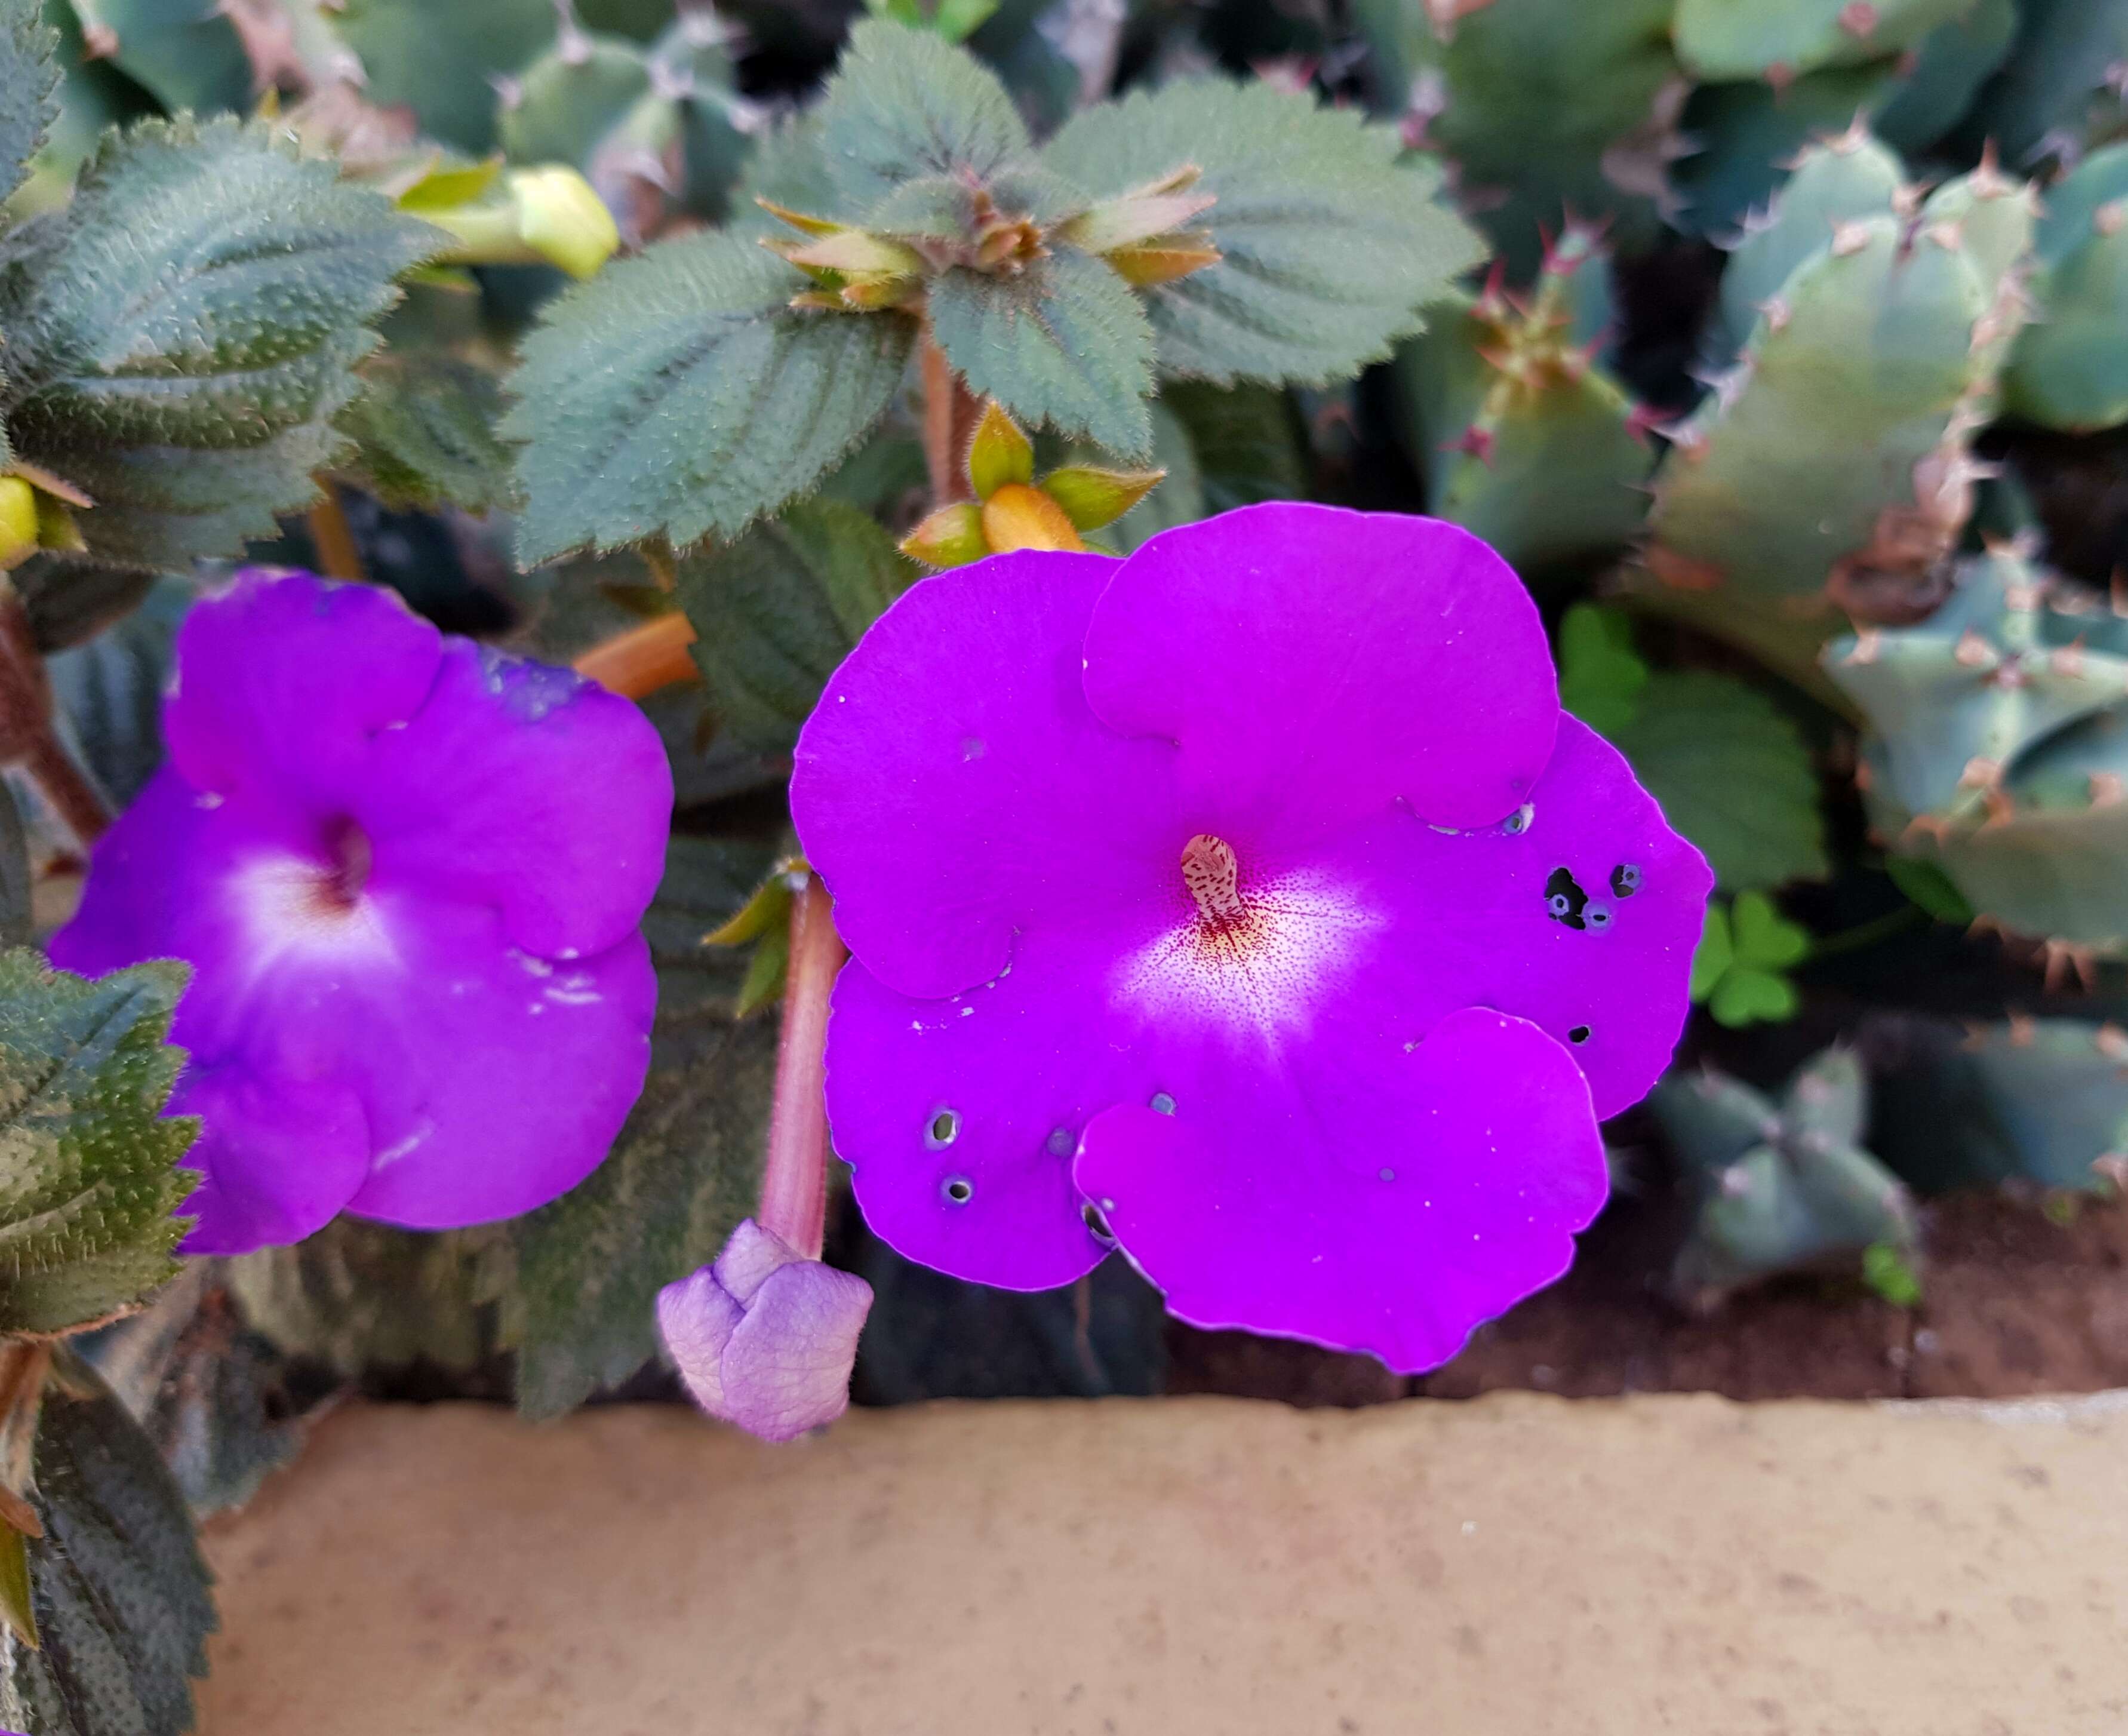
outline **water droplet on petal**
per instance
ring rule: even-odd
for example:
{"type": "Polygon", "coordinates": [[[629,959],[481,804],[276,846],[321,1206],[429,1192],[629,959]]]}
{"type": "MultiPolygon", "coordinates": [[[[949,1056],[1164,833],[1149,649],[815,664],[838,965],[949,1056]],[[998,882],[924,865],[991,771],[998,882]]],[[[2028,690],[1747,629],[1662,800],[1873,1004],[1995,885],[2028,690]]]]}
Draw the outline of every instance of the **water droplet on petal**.
{"type": "Polygon", "coordinates": [[[1173,1115],[1176,1110],[1176,1101],[1173,1096],[1165,1092],[1157,1092],[1150,1098],[1149,1106],[1153,1111],[1161,1115],[1173,1115]]]}

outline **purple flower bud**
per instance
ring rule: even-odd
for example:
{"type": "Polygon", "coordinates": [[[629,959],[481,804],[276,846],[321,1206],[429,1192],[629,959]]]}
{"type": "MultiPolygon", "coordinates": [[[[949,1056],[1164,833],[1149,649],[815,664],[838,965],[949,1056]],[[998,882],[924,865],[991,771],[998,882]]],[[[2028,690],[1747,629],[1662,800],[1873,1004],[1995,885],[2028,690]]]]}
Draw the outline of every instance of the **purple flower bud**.
{"type": "Polygon", "coordinates": [[[769,1441],[786,1441],[833,1420],[845,1410],[858,1337],[872,1301],[872,1290],[862,1279],[807,1258],[749,1218],[738,1226],[715,1263],[663,1288],[656,1308],[662,1334],[692,1396],[706,1412],[769,1441]]]}

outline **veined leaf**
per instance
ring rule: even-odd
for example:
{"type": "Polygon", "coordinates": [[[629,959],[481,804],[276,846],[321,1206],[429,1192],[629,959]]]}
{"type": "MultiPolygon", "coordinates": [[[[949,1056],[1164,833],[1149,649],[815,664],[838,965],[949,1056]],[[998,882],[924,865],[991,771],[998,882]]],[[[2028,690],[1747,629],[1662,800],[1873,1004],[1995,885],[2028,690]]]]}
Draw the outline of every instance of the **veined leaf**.
{"type": "Polygon", "coordinates": [[[0,201],[12,196],[28,173],[29,164],[59,116],[59,71],[55,55],[58,36],[43,23],[36,0],[0,0],[0,201]]]}
{"type": "Polygon", "coordinates": [[[1200,220],[1223,256],[1219,263],[1146,292],[1161,372],[1230,383],[1237,379],[1319,384],[1350,377],[1423,325],[1418,312],[1484,254],[1477,236],[1434,199],[1438,174],[1432,168],[1399,164],[1398,134],[1348,111],[1319,108],[1305,95],[1215,80],[1188,80],[1083,111],[1047,144],[1042,160],[1095,200],[1113,197],[1191,164],[1202,171],[1195,188],[1217,199],[1200,220]]]}
{"type": "Polygon", "coordinates": [[[196,1181],[177,1167],[197,1133],[196,1120],[161,1114],[183,1056],[165,1044],[173,1007],[189,973],[181,963],[159,960],[92,980],[48,970],[36,953],[22,949],[0,955],[0,1332],[59,1334],[127,1310],[178,1271],[173,1252],[187,1224],[172,1216],[196,1181]]]}
{"type": "Polygon", "coordinates": [[[815,486],[884,412],[901,379],[914,337],[914,322],[898,314],[848,315],[791,309],[786,304],[804,279],[747,238],[710,233],[663,242],[558,298],[525,345],[503,433],[525,443],[517,474],[526,506],[519,529],[520,560],[536,564],[580,548],[613,548],[662,533],[679,547],[713,534],[727,538],[815,486]]]}
{"type": "Polygon", "coordinates": [[[839,502],[823,499],[796,506],[727,547],[707,546],[678,564],[678,597],[697,635],[691,650],[709,687],[711,706],[722,730],[739,744],[765,753],[788,753],[828,678],[874,619],[919,574],[871,516],[839,502]]]}
{"type": "Polygon", "coordinates": [[[929,291],[930,319],[938,345],[977,397],[993,397],[1026,423],[1047,423],[1066,436],[1085,435],[1130,460],[1143,459],[1151,452],[1152,426],[1146,399],[1152,388],[1153,335],[1135,293],[1100,259],[1065,245],[1015,275],[1000,277],[956,268],[933,282],[929,291]]]}
{"type": "Polygon", "coordinates": [[[1028,150],[1028,136],[1010,97],[995,77],[971,56],[926,31],[876,19],[857,23],[817,112],[832,183],[844,208],[831,214],[857,222],[905,183],[933,175],[988,181],[1028,150]]]}
{"type": "Polygon", "coordinates": [[[665,880],[644,923],[659,973],[660,992],[650,1073],[643,1095],[606,1161],[570,1194],[504,1227],[495,1274],[504,1342],[517,1350],[519,1409],[534,1418],[558,1415],[635,1372],[658,1354],[653,1307],[657,1290],[715,1258],[734,1226],[755,1207],[775,1062],[777,1022],[769,1016],[736,1024],[732,1005],[746,963],[741,952],[705,945],[703,939],[743,905],[773,859],[769,849],[682,835],[671,840],[665,880]]]}
{"type": "Polygon", "coordinates": [[[124,564],[181,567],[195,557],[229,554],[315,495],[311,473],[333,459],[343,443],[331,420],[357,390],[353,367],[377,342],[368,326],[397,297],[393,279],[432,249],[437,232],[396,212],[380,194],[340,179],[330,163],[302,159],[263,126],[146,122],[108,138],[83,171],[73,202],[24,226],[0,245],[0,328],[7,333],[8,372],[0,402],[20,454],[82,487],[97,503],[77,519],[93,555],[124,564]]]}
{"type": "Polygon", "coordinates": [[[12,1633],[0,1637],[0,1724],[50,1736],[183,1736],[195,1727],[190,1678],[207,1673],[206,1638],[217,1625],[207,1571],[183,1497],[151,1441],[91,1368],[64,1351],[45,1389],[34,1439],[32,1501],[45,1535],[27,1541],[28,1571],[41,1648],[32,1651],[12,1633]]]}
{"type": "Polygon", "coordinates": [[[510,502],[512,451],[496,430],[505,407],[501,385],[491,373],[472,363],[430,351],[410,359],[387,352],[373,358],[363,370],[363,391],[340,416],[340,426],[356,444],[351,471],[363,487],[392,508],[435,511],[451,505],[481,514],[510,502]]]}

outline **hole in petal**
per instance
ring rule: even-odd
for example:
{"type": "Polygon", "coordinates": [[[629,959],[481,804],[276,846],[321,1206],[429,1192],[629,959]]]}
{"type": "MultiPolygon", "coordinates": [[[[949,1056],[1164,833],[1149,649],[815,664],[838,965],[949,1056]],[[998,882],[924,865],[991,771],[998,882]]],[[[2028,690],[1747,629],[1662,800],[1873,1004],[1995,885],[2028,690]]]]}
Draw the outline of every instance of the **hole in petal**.
{"type": "Polygon", "coordinates": [[[1632,896],[1643,882],[1641,871],[1638,866],[1632,863],[1622,863],[1613,868],[1610,877],[1610,884],[1614,895],[1622,898],[1632,896]]]}
{"type": "Polygon", "coordinates": [[[1527,831],[1533,821],[1534,813],[1533,803],[1526,802],[1503,822],[1503,830],[1512,835],[1518,835],[1527,831]]]}
{"type": "Polygon", "coordinates": [[[1581,1025],[1572,1028],[1568,1034],[1570,1042],[1577,1044],[1586,1044],[1593,1034],[1591,1027],[1586,1025],[1581,1025]]]}
{"type": "Polygon", "coordinates": [[[1048,1153],[1057,1158],[1069,1158],[1076,1153],[1078,1139],[1071,1129],[1060,1125],[1051,1131],[1045,1142],[1045,1148],[1048,1153]]]}
{"type": "Polygon", "coordinates": [[[974,1191],[972,1183],[966,1177],[954,1177],[948,1179],[943,1184],[943,1191],[947,1200],[956,1205],[964,1205],[969,1202],[974,1191]]]}
{"type": "Polygon", "coordinates": [[[1594,930],[1601,930],[1608,928],[1613,921],[1613,912],[1607,905],[1589,904],[1584,912],[1584,920],[1588,929],[1594,930]]]}
{"type": "Polygon", "coordinates": [[[1149,1106],[1157,1113],[1167,1115],[1175,1115],[1176,1109],[1176,1101],[1173,1096],[1165,1092],[1155,1092],[1149,1101],[1149,1106]]]}
{"type": "Polygon", "coordinates": [[[1547,916],[1577,930],[1585,926],[1584,911],[1589,901],[1569,870],[1563,867],[1554,870],[1546,882],[1545,892],[1547,916]]]}
{"type": "Polygon", "coordinates": [[[1082,1220],[1088,1229],[1098,1240],[1112,1244],[1116,1239],[1100,1210],[1090,1201],[1082,1205],[1081,1214],[1082,1220]]]}
{"type": "Polygon", "coordinates": [[[960,1130],[961,1119],[958,1112],[950,1108],[941,1108],[934,1113],[926,1125],[924,1138],[926,1146],[934,1150],[945,1149],[954,1142],[960,1130]]]}

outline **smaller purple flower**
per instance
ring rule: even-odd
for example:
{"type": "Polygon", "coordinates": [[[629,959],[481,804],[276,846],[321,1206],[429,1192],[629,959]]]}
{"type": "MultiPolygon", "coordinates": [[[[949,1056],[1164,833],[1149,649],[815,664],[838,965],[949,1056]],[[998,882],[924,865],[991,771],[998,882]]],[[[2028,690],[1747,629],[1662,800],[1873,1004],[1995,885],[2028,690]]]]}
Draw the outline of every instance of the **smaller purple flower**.
{"type": "Polygon", "coordinates": [[[787,1441],[834,1420],[845,1410],[859,1334],[872,1301],[872,1290],[862,1279],[809,1258],[749,1218],[739,1225],[715,1263],[662,1289],[656,1306],[661,1334],[691,1395],[706,1412],[771,1442],[787,1441]]]}
{"type": "Polygon", "coordinates": [[[203,1120],[188,1162],[202,1172],[187,1253],[230,1253],[302,1239],[344,1210],[414,1228],[449,1228],[521,1214],[570,1189],[600,1162],[641,1087],[657,988],[639,923],[660,876],[671,805],[670,770],[656,734],[635,706],[572,673],[443,635],[384,590],[249,568],[192,609],[180,631],[164,718],[169,760],[95,849],[79,913],[50,944],[55,965],[91,974],[163,956],[193,965],[171,1035],[190,1055],[169,1108],[203,1120]]]}

